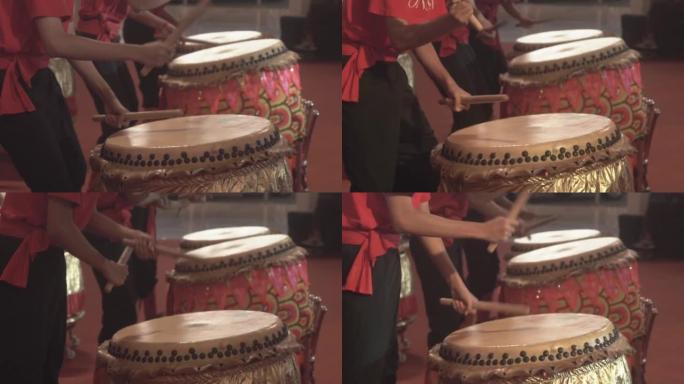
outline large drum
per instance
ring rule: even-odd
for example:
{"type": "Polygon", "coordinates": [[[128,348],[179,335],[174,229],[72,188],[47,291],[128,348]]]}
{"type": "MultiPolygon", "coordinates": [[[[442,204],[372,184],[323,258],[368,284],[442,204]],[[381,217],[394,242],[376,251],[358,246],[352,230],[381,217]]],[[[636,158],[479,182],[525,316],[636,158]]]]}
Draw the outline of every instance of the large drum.
{"type": "Polygon", "coordinates": [[[634,185],[632,172],[627,158],[634,150],[611,120],[602,116],[564,113],[523,116],[492,121],[471,126],[451,134],[444,143],[433,150],[433,162],[441,176],[440,190],[447,192],[477,191],[498,192],[509,192],[527,190],[534,192],[561,192],[570,193],[593,192],[624,192],[633,191],[634,185]]]}
{"type": "Polygon", "coordinates": [[[95,148],[91,153],[91,164],[95,172],[99,174],[104,189],[123,192],[194,193],[229,192],[292,192],[292,180],[287,161],[287,152],[279,134],[268,120],[259,117],[239,115],[209,115],[185,117],[147,123],[120,131],[109,137],[104,144],[95,148]]]}
{"type": "Polygon", "coordinates": [[[238,114],[255,115],[270,119],[282,136],[292,143],[302,140],[305,136],[305,114],[302,103],[300,74],[297,55],[289,51],[281,41],[276,39],[259,39],[209,48],[178,57],[169,64],[168,74],[161,78],[163,88],[161,102],[163,107],[184,109],[186,115],[211,114],[238,114]]]}
{"type": "Polygon", "coordinates": [[[590,113],[610,117],[625,136],[631,141],[646,135],[646,112],[642,99],[642,86],[638,54],[627,47],[623,40],[613,37],[584,40],[540,49],[517,57],[510,62],[508,73],[501,75],[504,91],[511,98],[502,108],[502,117],[559,112],[575,112],[590,113]]]}
{"type": "Polygon", "coordinates": [[[531,313],[563,312],[584,313],[592,313],[609,318],[626,338],[631,341],[644,333],[644,314],[640,302],[640,286],[635,252],[627,249],[619,239],[614,237],[599,237],[542,248],[516,256],[510,260],[507,266],[506,274],[503,278],[502,300],[509,303],[525,304],[530,306],[531,313]]]}
{"type": "Polygon", "coordinates": [[[214,228],[190,233],[183,236],[180,244],[183,249],[194,249],[223,242],[237,240],[255,236],[270,234],[270,230],[266,227],[260,226],[244,226],[242,227],[232,227],[214,228]]]}
{"type": "Polygon", "coordinates": [[[628,384],[632,382],[625,356],[631,349],[616,327],[606,318],[588,314],[541,314],[501,319],[478,324],[455,331],[440,344],[431,349],[429,359],[431,367],[439,372],[440,384],[486,383],[491,384],[560,384],[617,383],[628,384]]]}
{"type": "Polygon", "coordinates": [[[212,384],[247,383],[300,384],[300,377],[294,354],[298,346],[289,333],[287,328],[277,316],[268,313],[248,311],[212,311],[164,317],[129,326],[115,333],[111,340],[102,344],[98,351],[98,365],[105,366],[108,375],[114,384],[212,384]]]}
{"type": "Polygon", "coordinates": [[[559,230],[534,233],[527,236],[514,239],[511,245],[511,253],[505,256],[509,259],[520,254],[542,248],[550,246],[569,242],[597,237],[601,235],[600,231],[593,229],[572,229],[570,230],[559,230]]]}
{"type": "Polygon", "coordinates": [[[177,54],[185,54],[203,49],[210,48],[214,46],[223,45],[258,39],[262,37],[261,32],[255,31],[224,31],[222,32],[212,32],[199,34],[188,36],[188,38],[194,41],[183,41],[177,48],[177,54]]]}
{"type": "Polygon", "coordinates": [[[309,284],[305,250],[295,245],[288,235],[274,234],[253,237],[206,246],[187,252],[191,258],[178,261],[174,269],[167,276],[170,285],[167,300],[167,313],[173,314],[222,309],[247,309],[268,312],[278,315],[288,327],[290,331],[298,340],[311,331],[314,317],[309,298],[309,284]]]}
{"type": "Polygon", "coordinates": [[[602,37],[604,32],[594,29],[573,29],[571,30],[564,30],[550,31],[526,35],[519,38],[515,41],[513,48],[515,54],[519,55],[543,48],[561,44],[602,37]]]}

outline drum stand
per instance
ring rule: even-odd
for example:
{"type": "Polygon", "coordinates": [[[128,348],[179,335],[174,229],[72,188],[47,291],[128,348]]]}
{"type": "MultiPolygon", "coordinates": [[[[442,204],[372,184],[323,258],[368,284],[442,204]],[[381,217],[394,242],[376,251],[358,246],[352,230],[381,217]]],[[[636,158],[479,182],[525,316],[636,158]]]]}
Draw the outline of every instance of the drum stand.
{"type": "Polygon", "coordinates": [[[633,342],[636,350],[635,359],[635,365],[632,373],[633,383],[636,384],[646,384],[646,379],[645,375],[647,359],[648,346],[655,319],[658,313],[658,311],[654,303],[651,299],[640,297],[641,305],[644,310],[644,334],[634,339],[633,342]]]}
{"type": "Polygon", "coordinates": [[[315,358],[316,351],[321,328],[325,315],[328,310],[326,306],[322,304],[322,299],[310,293],[309,298],[310,304],[313,309],[314,319],[312,331],[303,337],[301,341],[304,348],[303,351],[304,357],[301,369],[301,384],[315,384],[314,372],[315,358]]]}
{"type": "Polygon", "coordinates": [[[305,127],[305,134],[304,138],[295,144],[295,157],[296,165],[293,171],[293,190],[297,192],[308,191],[308,177],[307,173],[308,165],[308,159],[309,151],[315,125],[320,113],[315,107],[314,103],[309,100],[302,99],[306,122],[305,127]]]}
{"type": "Polygon", "coordinates": [[[635,172],[635,190],[638,192],[646,192],[650,191],[647,178],[647,174],[651,144],[652,139],[655,129],[657,120],[661,113],[660,109],[656,107],[653,99],[644,97],[643,102],[646,108],[646,119],[645,123],[646,128],[646,132],[645,136],[634,141],[633,144],[637,150],[635,172]]]}

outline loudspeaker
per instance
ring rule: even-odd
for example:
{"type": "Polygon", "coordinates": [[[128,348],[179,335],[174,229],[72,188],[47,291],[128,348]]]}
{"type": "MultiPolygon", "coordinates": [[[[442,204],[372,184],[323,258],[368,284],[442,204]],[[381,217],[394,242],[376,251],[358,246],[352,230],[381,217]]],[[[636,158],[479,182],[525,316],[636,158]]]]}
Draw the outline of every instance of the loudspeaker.
{"type": "Polygon", "coordinates": [[[644,15],[625,14],[621,16],[622,38],[628,46],[632,47],[636,44],[640,43],[647,34],[647,17],[644,15]]]}
{"type": "Polygon", "coordinates": [[[649,21],[659,53],[663,55],[672,56],[684,56],[684,19],[684,1],[680,0],[654,0],[649,15],[649,21]]]}

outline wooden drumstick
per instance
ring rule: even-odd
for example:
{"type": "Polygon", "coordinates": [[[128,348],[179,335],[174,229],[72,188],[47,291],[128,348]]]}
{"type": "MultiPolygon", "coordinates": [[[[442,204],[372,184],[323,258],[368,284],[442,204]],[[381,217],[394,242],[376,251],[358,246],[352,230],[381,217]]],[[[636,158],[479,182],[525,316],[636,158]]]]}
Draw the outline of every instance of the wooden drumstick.
{"type": "MultiPolygon", "coordinates": [[[[177,248],[166,246],[156,243],[155,242],[154,247],[156,252],[161,256],[166,256],[177,259],[178,258],[191,258],[193,257],[188,255],[177,248]]],[[[122,242],[128,246],[135,246],[136,242],[135,240],[128,239],[124,239],[122,242]]]]}
{"type": "MultiPolygon", "coordinates": [[[[508,95],[502,94],[492,94],[490,95],[482,95],[466,96],[461,98],[462,104],[472,105],[481,104],[488,104],[504,102],[508,101],[509,99],[508,95]]],[[[444,98],[439,101],[439,104],[449,106],[453,106],[454,100],[450,98],[444,98]]]]}
{"type": "MultiPolygon", "coordinates": [[[[157,110],[151,111],[129,112],[124,115],[124,121],[144,121],[159,120],[183,116],[184,114],[182,110],[178,109],[172,109],[168,110],[157,110]]],[[[92,117],[92,120],[98,122],[104,121],[107,115],[101,114],[97,114],[92,117]]]]}
{"type": "MultiPolygon", "coordinates": [[[[133,251],[133,247],[127,245],[119,258],[117,262],[117,264],[122,265],[126,265],[128,262],[131,255],[133,251]]],[[[105,285],[104,289],[106,293],[110,293],[114,287],[113,283],[109,282],[105,285]]]]}
{"type": "MultiPolygon", "coordinates": [[[[163,41],[171,47],[175,47],[185,30],[201,17],[207,9],[211,1],[209,0],[200,0],[196,6],[189,12],[189,14],[179,21],[174,31],[163,41]]],[[[146,65],[141,70],[141,76],[147,76],[154,67],[146,65]]]]}
{"type": "Polygon", "coordinates": [[[215,46],[220,45],[213,42],[208,41],[189,37],[182,36],[180,39],[181,41],[185,42],[198,44],[205,45],[215,46]]]}
{"type": "MultiPolygon", "coordinates": [[[[514,315],[526,315],[530,313],[530,309],[529,306],[518,304],[513,304],[493,302],[483,301],[479,301],[473,304],[473,308],[480,311],[497,312],[505,314],[514,315]]],[[[452,306],[453,302],[453,298],[440,298],[440,304],[446,306],[452,306]]]]}
{"type": "MultiPolygon", "coordinates": [[[[516,199],[508,213],[508,219],[517,220],[518,216],[520,212],[524,207],[530,197],[530,193],[527,191],[523,191],[518,194],[516,199]]],[[[499,243],[490,243],[487,249],[489,253],[493,253],[496,249],[499,243]]]]}

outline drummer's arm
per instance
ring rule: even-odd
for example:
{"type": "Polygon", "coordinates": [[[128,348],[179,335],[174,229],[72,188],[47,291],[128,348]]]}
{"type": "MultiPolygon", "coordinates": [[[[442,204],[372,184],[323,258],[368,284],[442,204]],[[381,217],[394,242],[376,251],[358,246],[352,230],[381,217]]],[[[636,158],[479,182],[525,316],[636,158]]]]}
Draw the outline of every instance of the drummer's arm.
{"type": "Polygon", "coordinates": [[[425,69],[432,80],[443,96],[450,97],[455,101],[454,107],[456,111],[460,111],[464,107],[461,102],[461,98],[470,95],[457,85],[440,60],[433,45],[430,43],[421,46],[413,50],[417,59],[425,69]]]}
{"type": "Polygon", "coordinates": [[[124,115],[129,112],[120,102],[111,88],[96,69],[94,65],[91,61],[69,60],[70,63],[76,71],[83,79],[89,88],[95,92],[103,103],[108,116],[106,120],[109,125],[118,127],[122,126],[124,115]]]}
{"type": "Polygon", "coordinates": [[[500,216],[506,216],[510,207],[506,207],[498,204],[498,199],[501,197],[500,194],[488,193],[468,193],[467,196],[470,208],[473,209],[481,214],[487,219],[494,218],[500,216]]]}
{"type": "Polygon", "coordinates": [[[108,280],[118,286],[124,283],[127,273],[127,266],[119,266],[115,263],[106,259],[102,254],[93,247],[73,221],[73,204],[58,198],[48,197],[46,228],[46,232],[52,243],[62,248],[104,275],[108,280]]]}
{"type": "Polygon", "coordinates": [[[514,18],[520,22],[520,26],[527,27],[531,26],[534,22],[528,18],[520,13],[513,3],[513,0],[505,0],[501,2],[502,6],[507,13],[514,18]]]}
{"type": "Polygon", "coordinates": [[[135,242],[135,255],[142,259],[150,259],[155,258],[154,245],[154,241],[149,234],[144,232],[127,227],[116,222],[107,216],[97,211],[92,214],[90,220],[84,229],[88,232],[98,234],[113,241],[120,242],[127,240],[135,242]]]}
{"type": "Polygon", "coordinates": [[[400,52],[406,51],[434,41],[438,39],[452,30],[464,24],[449,15],[445,15],[430,22],[419,24],[409,24],[400,18],[388,17],[386,22],[388,35],[393,47],[400,52]]]}

